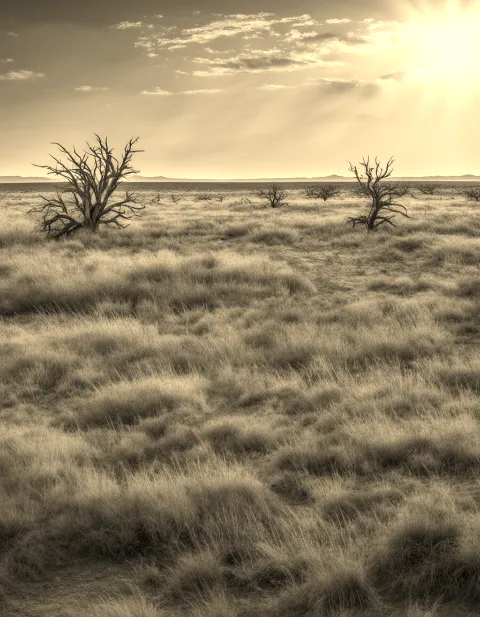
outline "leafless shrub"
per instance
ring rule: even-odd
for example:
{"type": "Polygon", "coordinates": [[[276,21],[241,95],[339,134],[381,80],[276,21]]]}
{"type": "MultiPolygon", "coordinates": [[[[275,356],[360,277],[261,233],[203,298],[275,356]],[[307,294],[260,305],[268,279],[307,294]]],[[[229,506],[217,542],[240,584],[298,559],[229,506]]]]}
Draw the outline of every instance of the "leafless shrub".
{"type": "Polygon", "coordinates": [[[329,199],[337,196],[341,193],[341,189],[335,185],[329,184],[321,184],[317,185],[313,185],[306,187],[305,192],[305,196],[309,199],[321,199],[325,202],[329,199]]]}
{"type": "Polygon", "coordinates": [[[466,188],[462,191],[462,193],[467,199],[471,201],[475,201],[479,202],[480,200],[480,185],[476,185],[474,186],[470,186],[466,188]]]}
{"type": "Polygon", "coordinates": [[[170,198],[173,203],[177,203],[181,201],[182,197],[182,196],[174,194],[172,194],[171,193],[170,198]]]}
{"type": "Polygon", "coordinates": [[[358,183],[353,185],[350,189],[350,193],[355,197],[360,198],[368,198],[369,194],[365,187],[358,184],[358,183]]]}
{"type": "Polygon", "coordinates": [[[219,193],[214,197],[221,203],[222,203],[227,196],[225,193],[219,193]]]}
{"type": "Polygon", "coordinates": [[[210,201],[214,199],[214,195],[210,193],[197,193],[195,196],[195,200],[198,201],[210,201]]]}
{"type": "Polygon", "coordinates": [[[437,193],[437,189],[438,187],[434,184],[430,184],[426,183],[428,184],[421,184],[417,186],[418,189],[422,194],[427,195],[433,195],[437,193]]]}
{"type": "Polygon", "coordinates": [[[250,198],[247,198],[245,197],[240,200],[240,204],[252,205],[252,202],[250,198]]]}
{"type": "Polygon", "coordinates": [[[131,163],[134,154],[141,151],[133,149],[138,139],[130,139],[124,148],[123,154],[120,160],[113,155],[113,149],[109,147],[107,138],[103,139],[96,133],[94,145],[88,144],[84,152],[80,153],[74,148],[70,151],[58,143],[54,143],[66,158],[66,163],[50,154],[56,165],[35,165],[66,182],[66,187],[58,188],[55,198],[42,197],[44,204],[30,209],[28,213],[40,213],[42,217],[39,230],[46,232],[48,236],[57,239],[71,234],[83,228],[93,232],[97,231],[100,225],[113,226],[120,228],[127,227],[125,221],[139,215],[139,211],[144,209],[144,205],[139,205],[135,193],[126,190],[124,199],[111,201],[113,194],[121,180],[138,172],[131,163]]]}
{"type": "Polygon", "coordinates": [[[392,196],[399,197],[403,197],[408,195],[410,191],[410,187],[407,183],[403,183],[393,182],[394,183],[383,184],[384,188],[388,188],[391,192],[392,196]]]}
{"type": "Polygon", "coordinates": [[[394,201],[398,195],[395,189],[395,185],[389,184],[382,184],[382,181],[390,176],[393,171],[393,158],[390,158],[384,169],[376,157],[375,162],[375,166],[370,166],[370,158],[365,159],[359,165],[364,169],[360,172],[358,168],[351,163],[349,169],[355,176],[362,190],[362,194],[368,195],[371,202],[369,211],[367,215],[361,215],[354,217],[349,217],[347,222],[353,223],[354,228],[356,224],[365,225],[368,230],[372,230],[385,223],[395,226],[392,220],[397,213],[410,219],[405,206],[394,201]]]}
{"type": "Polygon", "coordinates": [[[277,184],[272,184],[267,188],[263,188],[256,190],[255,196],[265,201],[267,205],[271,206],[272,208],[276,208],[289,204],[285,200],[288,195],[287,191],[277,184]]]}

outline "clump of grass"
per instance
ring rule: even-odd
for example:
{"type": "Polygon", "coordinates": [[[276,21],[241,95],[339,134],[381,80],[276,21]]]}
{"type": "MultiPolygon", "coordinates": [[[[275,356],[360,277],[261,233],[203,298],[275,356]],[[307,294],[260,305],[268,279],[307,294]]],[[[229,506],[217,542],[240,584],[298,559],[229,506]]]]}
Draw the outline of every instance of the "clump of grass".
{"type": "Polygon", "coordinates": [[[205,428],[202,435],[211,445],[215,451],[220,454],[232,454],[237,455],[258,453],[259,454],[264,454],[273,448],[274,442],[273,438],[266,430],[256,429],[244,429],[239,426],[233,421],[216,421],[215,423],[205,428]]]}
{"type": "Polygon", "coordinates": [[[426,291],[430,289],[430,285],[428,281],[424,280],[413,281],[410,277],[400,277],[395,279],[384,277],[378,277],[368,283],[368,289],[372,291],[382,291],[398,295],[412,295],[412,294],[426,291]]]}
{"type": "Polygon", "coordinates": [[[295,505],[305,505],[313,502],[313,496],[311,491],[307,485],[302,481],[298,474],[290,472],[284,472],[273,478],[269,485],[271,490],[273,491],[288,503],[295,505]]]}
{"type": "Polygon", "coordinates": [[[166,595],[177,605],[189,605],[194,604],[201,599],[205,599],[222,586],[224,571],[223,567],[218,558],[211,550],[207,549],[199,552],[185,554],[178,559],[169,576],[166,585],[166,595]]]}
{"type": "MultiPolygon", "coordinates": [[[[117,598],[113,597],[99,602],[94,606],[88,608],[88,612],[91,617],[166,617],[164,610],[160,608],[150,601],[138,593],[130,597],[129,596],[117,598]]],[[[65,617],[80,617],[85,614],[85,609],[77,610],[69,610],[65,617]]]]}
{"type": "Polygon", "coordinates": [[[233,224],[228,226],[227,226],[223,232],[224,237],[227,239],[232,239],[244,237],[251,233],[252,228],[250,224],[233,224]]]}
{"type": "Polygon", "coordinates": [[[480,559],[472,560],[471,556],[462,556],[459,550],[461,532],[458,522],[449,517],[443,520],[436,517],[429,519],[420,515],[402,523],[392,531],[386,543],[375,557],[370,568],[370,578],[378,589],[387,597],[396,601],[404,601],[411,598],[418,599],[431,605],[438,601],[470,602],[479,598],[478,586],[474,583],[480,572],[480,559]]]}
{"type": "Polygon", "coordinates": [[[332,447],[327,447],[323,444],[309,445],[302,447],[287,446],[279,450],[273,462],[274,468],[281,471],[294,472],[306,472],[315,476],[319,476],[341,474],[347,473],[352,470],[353,462],[343,449],[332,447]]]}
{"type": "Polygon", "coordinates": [[[69,491],[52,493],[51,498],[45,501],[38,515],[44,523],[32,527],[15,542],[8,556],[9,571],[19,577],[41,577],[52,568],[66,564],[74,556],[92,560],[106,559],[123,562],[126,558],[152,557],[164,565],[178,554],[199,546],[215,549],[225,546],[245,528],[264,535],[279,507],[269,490],[246,472],[218,467],[181,474],[165,470],[162,474],[135,473],[119,481],[104,473],[89,472],[72,479],[69,491]]]}
{"type": "Polygon", "coordinates": [[[480,278],[470,278],[458,282],[457,286],[456,295],[463,298],[471,298],[473,299],[480,298],[480,278]]]}
{"type": "Polygon", "coordinates": [[[457,394],[459,394],[463,391],[471,391],[475,393],[480,393],[480,366],[472,365],[472,363],[467,364],[458,361],[448,366],[440,365],[434,369],[434,379],[439,383],[445,386],[457,394]]]}
{"type": "Polygon", "coordinates": [[[298,241],[298,234],[293,231],[278,229],[264,229],[252,234],[249,239],[253,242],[269,245],[279,245],[292,244],[298,241]]]}
{"type": "Polygon", "coordinates": [[[420,250],[426,246],[428,242],[426,236],[421,235],[410,235],[403,237],[395,238],[391,243],[394,248],[403,252],[408,253],[412,253],[416,252],[420,250]]]}
{"type": "Polygon", "coordinates": [[[337,497],[326,502],[323,507],[324,515],[329,519],[339,522],[351,520],[361,515],[371,513],[378,507],[390,506],[395,506],[402,500],[403,496],[400,490],[390,489],[384,490],[367,490],[355,492],[347,492],[345,495],[337,497]]]}
{"type": "Polygon", "coordinates": [[[99,389],[86,399],[79,401],[77,409],[73,412],[66,413],[61,419],[65,426],[84,428],[107,426],[118,424],[128,425],[137,423],[140,419],[165,414],[173,413],[186,408],[202,410],[205,404],[201,381],[193,377],[154,376],[131,382],[121,382],[112,384],[99,389]]]}
{"type": "Polygon", "coordinates": [[[275,617],[286,615],[294,617],[316,617],[320,615],[328,617],[349,611],[353,613],[379,614],[380,604],[375,590],[367,580],[364,574],[358,566],[345,566],[341,568],[335,568],[329,576],[314,575],[304,584],[292,587],[280,595],[278,599],[277,609],[273,613],[275,617]]]}

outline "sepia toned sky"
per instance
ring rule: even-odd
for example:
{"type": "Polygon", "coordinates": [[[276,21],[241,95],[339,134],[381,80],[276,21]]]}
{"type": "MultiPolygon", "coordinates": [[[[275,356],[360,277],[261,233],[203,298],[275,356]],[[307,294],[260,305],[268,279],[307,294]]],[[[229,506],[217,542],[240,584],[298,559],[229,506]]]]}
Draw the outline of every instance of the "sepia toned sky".
{"type": "Polygon", "coordinates": [[[109,136],[110,142],[120,148],[131,136],[140,136],[139,146],[145,150],[135,160],[142,175],[194,178],[306,177],[333,174],[349,175],[347,159],[355,162],[367,155],[396,158],[395,175],[456,175],[480,172],[480,153],[478,146],[480,87],[480,0],[469,0],[208,0],[0,0],[0,175],[43,175],[30,163],[47,163],[55,141],[80,147],[96,133],[109,136]]]}

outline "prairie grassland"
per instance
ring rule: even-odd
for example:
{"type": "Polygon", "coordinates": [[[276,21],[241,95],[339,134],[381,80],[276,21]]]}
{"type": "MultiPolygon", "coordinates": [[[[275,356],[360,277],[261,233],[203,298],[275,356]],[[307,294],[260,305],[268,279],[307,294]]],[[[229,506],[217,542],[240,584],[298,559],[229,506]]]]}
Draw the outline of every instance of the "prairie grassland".
{"type": "Polygon", "coordinates": [[[480,604],[480,352],[480,209],[462,198],[405,199],[413,219],[371,234],[345,225],[346,218],[362,209],[362,201],[346,197],[319,204],[304,200],[299,192],[279,211],[240,202],[242,194],[231,194],[221,203],[184,199],[177,204],[144,191],[145,215],[125,230],[78,236],[57,243],[42,239],[25,213],[34,197],[21,192],[2,195],[3,226],[0,232],[0,613],[5,617],[190,617],[458,616],[474,614],[480,604]]]}

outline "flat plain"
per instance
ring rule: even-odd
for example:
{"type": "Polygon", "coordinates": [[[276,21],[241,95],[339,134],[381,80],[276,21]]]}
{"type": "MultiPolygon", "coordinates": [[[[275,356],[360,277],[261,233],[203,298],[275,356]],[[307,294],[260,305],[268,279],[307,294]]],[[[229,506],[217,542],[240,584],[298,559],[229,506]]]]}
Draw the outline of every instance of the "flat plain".
{"type": "Polygon", "coordinates": [[[140,189],[145,212],[125,230],[75,235],[60,242],[46,241],[26,212],[39,201],[34,192],[19,188],[0,192],[2,219],[0,236],[0,612],[3,617],[301,617],[348,616],[423,617],[476,615],[480,604],[480,316],[480,205],[466,200],[454,186],[430,197],[414,193],[402,200],[413,219],[397,219],[398,226],[369,233],[345,221],[365,208],[363,200],[347,195],[323,203],[307,200],[297,186],[289,189],[288,205],[277,209],[262,206],[245,188],[224,189],[224,201],[199,201],[181,188],[140,189]]]}

